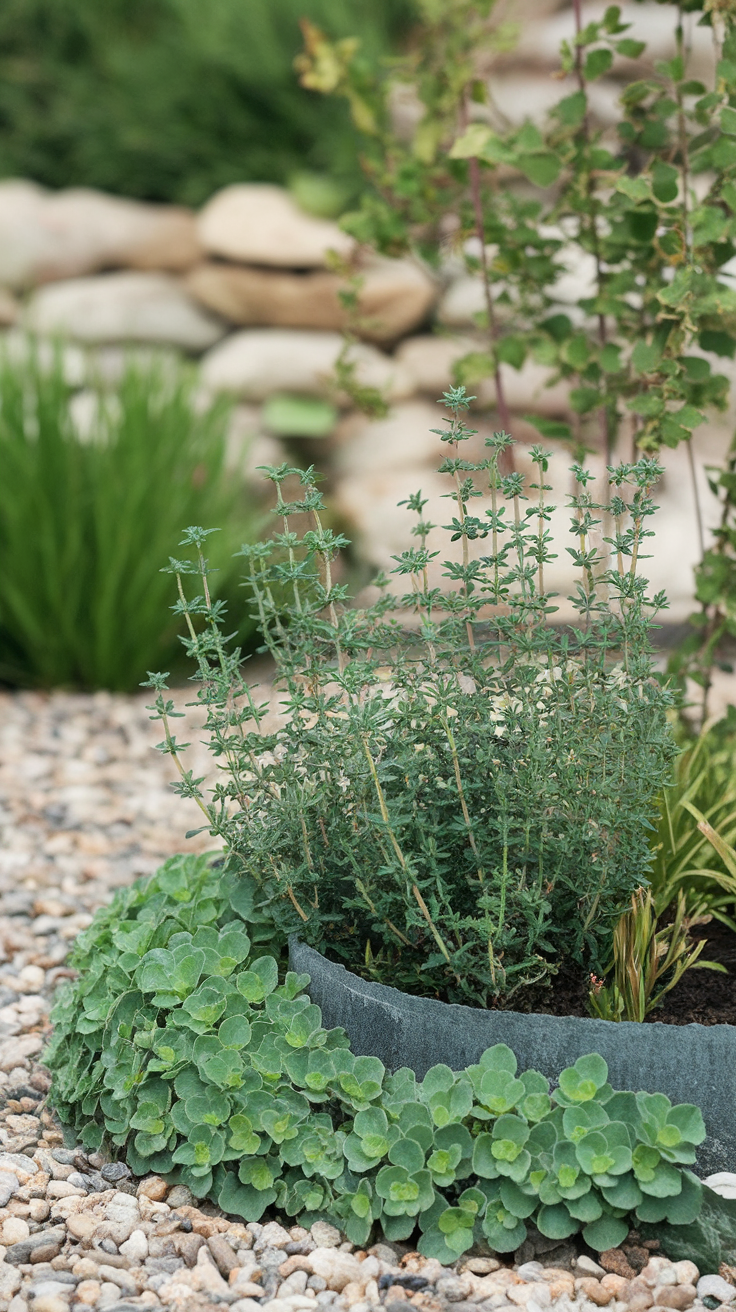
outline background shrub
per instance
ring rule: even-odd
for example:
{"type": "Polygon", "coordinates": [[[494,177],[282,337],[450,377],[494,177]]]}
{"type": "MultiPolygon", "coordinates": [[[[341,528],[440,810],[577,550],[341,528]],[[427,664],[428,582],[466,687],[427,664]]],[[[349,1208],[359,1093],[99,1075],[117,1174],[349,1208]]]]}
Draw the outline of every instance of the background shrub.
{"type": "MultiPolygon", "coordinates": [[[[216,595],[234,597],[240,580],[231,552],[257,528],[256,512],[244,488],[224,472],[227,407],[219,403],[200,413],[192,407],[193,379],[172,369],[129,365],[115,394],[101,396],[95,411],[94,393],[89,431],[81,441],[60,355],[51,361],[33,353],[23,361],[0,358],[0,679],[17,684],[135,690],[149,669],[181,660],[181,649],[170,608],[177,598],[172,576],[161,572],[187,524],[202,519],[223,529],[210,539],[218,570],[212,581],[216,595]]],[[[246,617],[238,632],[247,641],[254,629],[246,617]]]]}
{"type": "Polygon", "coordinates": [[[219,186],[244,179],[284,181],[294,169],[328,170],[348,179],[353,188],[358,180],[357,137],[343,108],[324,103],[298,86],[291,64],[300,46],[299,19],[304,15],[323,25],[333,37],[357,34],[374,57],[386,49],[406,27],[412,0],[375,0],[368,6],[356,0],[211,0],[205,7],[195,0],[15,0],[0,6],[0,176],[27,176],[52,187],[87,185],[134,197],[200,204],[219,186]]]}

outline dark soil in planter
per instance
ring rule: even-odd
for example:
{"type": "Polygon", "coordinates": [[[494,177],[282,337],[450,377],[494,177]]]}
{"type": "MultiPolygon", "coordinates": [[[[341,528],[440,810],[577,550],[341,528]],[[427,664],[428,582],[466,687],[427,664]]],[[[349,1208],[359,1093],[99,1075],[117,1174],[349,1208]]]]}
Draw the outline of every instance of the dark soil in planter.
{"type": "MultiPolygon", "coordinates": [[[[662,1004],[648,1016],[647,1022],[677,1025],[696,1023],[706,1026],[720,1024],[736,1025],[736,933],[717,921],[693,929],[692,938],[707,940],[701,958],[721,963],[727,973],[695,968],[688,970],[679,982],[665,997],[662,1004]]],[[[565,963],[548,985],[528,988],[512,996],[503,1010],[568,1017],[588,1018],[588,977],[574,963],[565,963]]],[[[368,981],[373,977],[358,965],[345,960],[341,953],[330,952],[328,957],[368,981]]],[[[452,1002],[456,999],[427,993],[393,982],[384,970],[381,980],[419,996],[435,997],[441,1002],[452,1002]]]]}
{"type": "MultiPolygon", "coordinates": [[[[728,927],[715,921],[694,930],[692,937],[707,939],[702,958],[718,962],[725,966],[727,974],[703,969],[692,969],[686,972],[680,981],[666,996],[661,1006],[649,1015],[648,1021],[676,1025],[698,1023],[703,1025],[736,1024],[736,936],[728,927]]],[[[588,989],[587,980],[571,967],[564,967],[555,978],[550,989],[536,995],[529,1009],[539,1013],[561,1016],[588,1017],[587,1001],[588,989]]],[[[514,1010],[528,1009],[514,998],[514,1010]]]]}

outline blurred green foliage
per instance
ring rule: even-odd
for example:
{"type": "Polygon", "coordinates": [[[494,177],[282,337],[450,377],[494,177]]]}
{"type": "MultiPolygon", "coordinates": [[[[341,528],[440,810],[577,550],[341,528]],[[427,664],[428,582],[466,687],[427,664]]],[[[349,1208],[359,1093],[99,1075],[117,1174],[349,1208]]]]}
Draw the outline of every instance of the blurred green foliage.
{"type": "Polygon", "coordinates": [[[302,44],[298,21],[304,16],[321,25],[332,38],[355,34],[370,58],[390,49],[410,24],[411,0],[277,0],[141,0],[5,0],[0,7],[0,176],[28,176],[51,187],[86,185],[134,197],[199,205],[221,185],[244,180],[286,181],[295,170],[326,171],[359,187],[358,138],[346,108],[300,88],[291,65],[302,44]]]}
{"type": "MultiPolygon", "coordinates": [[[[175,673],[183,654],[171,608],[176,601],[176,582],[170,573],[162,573],[189,523],[224,526],[210,540],[214,592],[243,617],[242,571],[232,552],[258,532],[259,515],[240,481],[228,474],[225,467],[227,407],[220,402],[203,411],[192,406],[193,378],[160,368],[129,365],[115,394],[82,397],[92,403],[83,425],[59,356],[49,362],[40,352],[21,362],[0,357],[0,679],[12,684],[132,690],[162,662],[175,673]]],[[[254,624],[246,617],[237,632],[240,643],[254,640],[254,624]]]]}

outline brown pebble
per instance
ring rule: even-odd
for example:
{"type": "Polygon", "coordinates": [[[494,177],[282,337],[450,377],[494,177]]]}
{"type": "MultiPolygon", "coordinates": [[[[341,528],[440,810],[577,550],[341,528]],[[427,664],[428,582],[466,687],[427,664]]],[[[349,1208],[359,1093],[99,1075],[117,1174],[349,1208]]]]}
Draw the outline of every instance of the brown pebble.
{"type": "Polygon", "coordinates": [[[85,1251],[85,1256],[93,1259],[96,1263],[123,1268],[127,1268],[129,1265],[128,1259],[119,1253],[108,1253],[101,1249],[95,1248],[91,1248],[85,1251]]]}
{"type": "Polygon", "coordinates": [[[175,1252],[183,1258],[188,1267],[194,1267],[200,1249],[205,1246],[205,1240],[202,1234],[194,1232],[186,1233],[179,1231],[171,1236],[175,1252]]]}
{"type": "Polygon", "coordinates": [[[654,1302],[653,1292],[651,1288],[638,1278],[630,1282],[628,1300],[630,1312],[644,1312],[653,1306],[654,1302]]]}
{"type": "Polygon", "coordinates": [[[75,1292],[75,1298],[84,1304],[92,1305],[96,1304],[100,1296],[101,1288],[100,1283],[96,1280],[88,1279],[80,1282],[77,1286],[75,1292]]]}
{"type": "Polygon", "coordinates": [[[239,1265],[238,1260],[232,1248],[224,1236],[219,1234],[210,1236],[207,1240],[207,1245],[221,1274],[227,1279],[231,1271],[239,1265]]]}
{"type": "Polygon", "coordinates": [[[162,1221],[157,1223],[151,1234],[157,1237],[167,1237],[176,1233],[180,1232],[180,1219],[176,1216],[172,1217],[168,1217],[162,1221]]]}
{"type": "Polygon", "coordinates": [[[394,1301],[408,1301],[407,1292],[401,1285],[392,1285],[386,1290],[385,1297],[385,1302],[387,1303],[394,1301]]]}
{"type": "Polygon", "coordinates": [[[137,1191],[138,1195],[143,1195],[154,1201],[161,1201],[165,1199],[168,1191],[168,1186],[164,1180],[158,1176],[154,1175],[144,1179],[139,1183],[137,1191]]]}
{"type": "Polygon", "coordinates": [[[601,1286],[612,1291],[614,1298],[620,1301],[627,1302],[628,1298],[630,1284],[630,1280],[621,1275],[610,1272],[601,1279],[601,1286]]]}
{"type": "Polygon", "coordinates": [[[648,1255],[642,1249],[642,1260],[635,1268],[629,1260],[627,1252],[620,1248],[614,1248],[602,1252],[599,1257],[599,1262],[606,1272],[616,1275],[628,1281],[634,1278],[648,1260],[648,1255]]]}
{"type": "Polygon", "coordinates": [[[198,1208],[188,1205],[182,1205],[176,1209],[178,1217],[188,1219],[191,1223],[193,1231],[207,1239],[212,1235],[226,1231],[230,1228],[230,1223],[224,1217],[208,1216],[201,1212],[198,1208]]]}
{"type": "Polygon", "coordinates": [[[629,1264],[634,1270],[636,1274],[640,1273],[648,1263],[650,1256],[649,1251],[642,1245],[627,1245],[624,1250],[625,1256],[629,1264]]]}
{"type": "Polygon", "coordinates": [[[96,1281],[98,1274],[98,1265],[88,1257],[84,1257],[73,1262],[72,1269],[72,1273],[78,1277],[82,1282],[87,1281],[96,1281]]]}
{"type": "Polygon", "coordinates": [[[690,1307],[696,1299],[697,1292],[695,1287],[689,1284],[663,1286],[655,1289],[654,1294],[654,1305],[676,1309],[680,1312],[690,1307]]]}
{"type": "Polygon", "coordinates": [[[312,1264],[310,1258],[306,1255],[296,1254],[289,1257],[279,1266],[278,1271],[279,1275],[285,1278],[297,1270],[301,1270],[312,1273],[312,1264]]]}
{"type": "Polygon", "coordinates": [[[576,1288],[584,1293],[587,1298],[598,1306],[605,1306],[612,1301],[614,1295],[612,1291],[603,1287],[600,1281],[595,1277],[580,1277],[575,1282],[576,1288]]]}
{"type": "Polygon", "coordinates": [[[49,1262],[60,1253],[61,1245],[61,1240],[54,1240],[47,1244],[44,1244],[32,1250],[30,1256],[30,1262],[35,1265],[41,1262],[49,1262]]]}
{"type": "Polygon", "coordinates": [[[574,1292],[574,1279],[570,1273],[564,1273],[547,1282],[546,1272],[543,1278],[547,1283],[550,1295],[553,1302],[565,1295],[573,1298],[574,1292]]]}
{"type": "Polygon", "coordinates": [[[497,1259],[488,1257],[470,1257],[465,1261],[463,1269],[477,1275],[482,1276],[493,1273],[499,1269],[501,1264],[497,1259]]]}

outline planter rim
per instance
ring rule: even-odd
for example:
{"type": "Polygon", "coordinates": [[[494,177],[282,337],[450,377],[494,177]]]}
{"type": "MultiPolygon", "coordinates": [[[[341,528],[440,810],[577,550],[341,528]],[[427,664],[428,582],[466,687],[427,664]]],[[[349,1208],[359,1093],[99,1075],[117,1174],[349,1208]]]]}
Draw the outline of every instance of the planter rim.
{"type": "Polygon", "coordinates": [[[305,943],[296,934],[289,937],[290,958],[295,951],[311,954],[321,962],[327,963],[333,972],[341,972],[349,983],[351,992],[380,1002],[386,1006],[400,1006],[403,1011],[413,1008],[423,1010],[425,1005],[442,1009],[448,1012],[474,1015],[478,1017],[497,1016],[511,1016],[538,1020],[546,1022],[560,1020],[593,1027],[606,1026],[618,1032],[632,1031],[639,1033],[643,1030],[676,1031],[700,1031],[706,1034],[726,1033],[736,1038],[736,1026],[725,1022],[707,1026],[699,1022],[689,1022],[684,1025],[675,1025],[659,1021],[634,1022],[626,1021],[613,1022],[593,1017],[583,1017],[537,1012],[520,1012],[513,1009],[485,1009],[458,1003],[450,1003],[426,996],[407,993],[392,986],[365,980],[340,963],[333,961],[305,943]]]}

